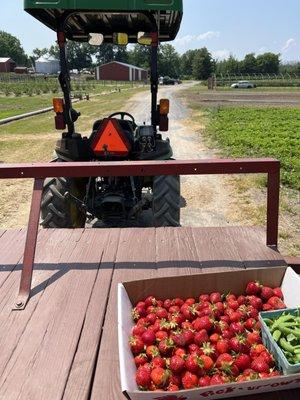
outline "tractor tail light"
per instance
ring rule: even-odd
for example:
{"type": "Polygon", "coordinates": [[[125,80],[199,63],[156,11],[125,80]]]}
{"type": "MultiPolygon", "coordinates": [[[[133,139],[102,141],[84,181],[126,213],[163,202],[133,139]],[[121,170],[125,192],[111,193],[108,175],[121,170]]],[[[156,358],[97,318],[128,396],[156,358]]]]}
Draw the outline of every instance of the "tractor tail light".
{"type": "Polygon", "coordinates": [[[64,120],[64,115],[62,114],[57,114],[55,117],[55,128],[58,130],[64,130],[66,127],[65,118],[64,120]]]}
{"type": "Polygon", "coordinates": [[[63,99],[59,98],[53,98],[53,106],[55,113],[59,114],[60,113],[62,114],[64,111],[64,103],[63,99]]]}
{"type": "Polygon", "coordinates": [[[160,115],[165,116],[169,114],[170,104],[169,100],[167,99],[162,99],[160,100],[159,111],[160,115]]]}
{"type": "Polygon", "coordinates": [[[159,130],[162,132],[167,132],[169,129],[169,119],[167,115],[160,115],[159,122],[159,130]]]}

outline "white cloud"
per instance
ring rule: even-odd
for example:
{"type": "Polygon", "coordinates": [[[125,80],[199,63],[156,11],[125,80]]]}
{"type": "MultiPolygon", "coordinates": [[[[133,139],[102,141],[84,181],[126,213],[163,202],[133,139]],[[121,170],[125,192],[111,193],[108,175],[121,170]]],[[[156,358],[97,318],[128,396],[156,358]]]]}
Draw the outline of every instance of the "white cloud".
{"type": "Polygon", "coordinates": [[[288,39],[282,48],[281,51],[285,53],[286,52],[287,52],[296,45],[296,40],[293,38],[289,38],[291,39],[288,39]]]}
{"type": "Polygon", "coordinates": [[[229,50],[223,49],[225,50],[221,50],[213,51],[211,52],[214,59],[221,60],[227,59],[229,58],[231,53],[230,52],[229,50]]]}
{"type": "Polygon", "coordinates": [[[183,46],[183,47],[195,42],[200,42],[206,40],[212,39],[213,38],[220,37],[220,32],[216,31],[207,31],[207,32],[197,35],[187,35],[176,39],[175,42],[178,46],[183,46]]]}

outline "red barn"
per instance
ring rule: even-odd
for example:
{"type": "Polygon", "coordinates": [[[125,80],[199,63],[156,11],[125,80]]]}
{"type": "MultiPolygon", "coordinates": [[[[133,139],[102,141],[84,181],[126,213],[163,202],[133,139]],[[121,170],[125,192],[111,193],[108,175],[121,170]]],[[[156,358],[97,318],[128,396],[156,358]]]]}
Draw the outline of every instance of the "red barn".
{"type": "Polygon", "coordinates": [[[144,69],[128,64],[116,61],[113,61],[106,64],[101,65],[96,68],[96,80],[102,80],[123,81],[146,81],[148,78],[148,71],[144,69]]]}
{"type": "Polygon", "coordinates": [[[6,57],[0,57],[0,73],[7,72],[13,72],[15,67],[16,67],[16,63],[10,58],[6,57]]]}

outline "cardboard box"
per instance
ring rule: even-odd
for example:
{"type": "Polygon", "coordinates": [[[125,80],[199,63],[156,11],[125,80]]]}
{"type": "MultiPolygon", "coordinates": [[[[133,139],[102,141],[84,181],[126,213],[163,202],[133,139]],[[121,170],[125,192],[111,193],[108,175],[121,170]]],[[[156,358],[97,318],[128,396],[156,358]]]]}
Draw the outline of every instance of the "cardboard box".
{"type": "Polygon", "coordinates": [[[138,390],[135,380],[136,369],[128,343],[133,325],[131,315],[132,305],[151,294],[161,299],[180,297],[185,298],[198,296],[202,293],[209,293],[215,291],[226,293],[230,291],[238,295],[243,293],[247,283],[251,280],[258,280],[271,287],[281,286],[285,297],[285,304],[291,308],[300,306],[300,278],[291,268],[281,267],[279,268],[252,269],[241,271],[234,271],[162,278],[122,283],[118,284],[118,325],[121,389],[127,399],[136,400],[183,400],[216,399],[242,396],[259,393],[297,388],[300,388],[300,374],[276,377],[271,379],[229,384],[172,393],[162,392],[142,392],[138,390]]]}

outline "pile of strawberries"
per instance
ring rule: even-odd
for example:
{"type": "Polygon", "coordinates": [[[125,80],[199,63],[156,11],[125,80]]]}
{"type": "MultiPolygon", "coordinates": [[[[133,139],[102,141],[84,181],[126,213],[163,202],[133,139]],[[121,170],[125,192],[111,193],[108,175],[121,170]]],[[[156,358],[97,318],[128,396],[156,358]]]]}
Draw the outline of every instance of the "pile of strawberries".
{"type": "Polygon", "coordinates": [[[233,294],[223,295],[219,293],[203,294],[196,298],[189,298],[184,301],[180,298],[159,300],[151,296],[142,301],[138,302],[132,312],[132,316],[135,323],[129,343],[137,369],[136,374],[136,382],[141,391],[176,391],[222,384],[230,382],[239,382],[275,376],[279,374],[274,368],[275,364],[272,356],[262,343],[258,315],[260,311],[286,308],[281,289],[264,286],[257,282],[248,282],[244,295],[237,296],[233,294]]]}

